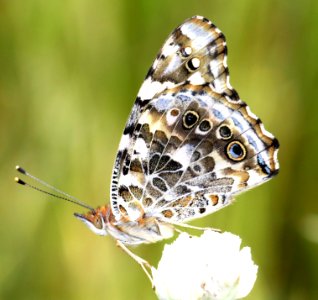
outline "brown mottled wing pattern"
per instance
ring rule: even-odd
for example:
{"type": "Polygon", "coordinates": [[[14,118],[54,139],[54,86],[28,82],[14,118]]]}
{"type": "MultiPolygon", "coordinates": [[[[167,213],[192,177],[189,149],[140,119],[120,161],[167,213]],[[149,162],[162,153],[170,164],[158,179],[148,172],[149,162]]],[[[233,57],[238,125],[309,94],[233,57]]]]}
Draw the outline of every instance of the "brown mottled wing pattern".
{"type": "Polygon", "coordinates": [[[133,221],[145,214],[169,222],[178,222],[193,219],[212,212],[229,204],[232,195],[264,182],[278,172],[277,150],[278,142],[271,134],[266,131],[260,121],[249,109],[230,85],[226,57],[227,50],[224,36],[210,21],[201,17],[194,17],[186,21],[173,32],[165,43],[149,72],[140,90],[122,138],[115,164],[112,185],[112,209],[116,218],[128,217],[133,221]]]}

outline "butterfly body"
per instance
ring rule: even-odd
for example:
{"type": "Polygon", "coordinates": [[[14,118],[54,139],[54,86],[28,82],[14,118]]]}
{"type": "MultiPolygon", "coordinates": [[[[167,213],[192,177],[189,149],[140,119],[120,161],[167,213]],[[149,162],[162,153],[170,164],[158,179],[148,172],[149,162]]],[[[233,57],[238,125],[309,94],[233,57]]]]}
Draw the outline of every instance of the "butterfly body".
{"type": "Polygon", "coordinates": [[[229,73],[226,61],[227,49],[224,36],[218,28],[205,18],[196,15],[174,30],[165,43],[148,73],[133,107],[121,140],[113,171],[110,206],[105,206],[89,212],[85,215],[75,214],[97,234],[104,235],[108,233],[118,240],[126,244],[134,244],[149,243],[170,237],[173,232],[173,226],[210,214],[224,207],[232,202],[233,196],[266,181],[278,173],[279,167],[277,155],[279,145],[277,139],[265,130],[261,121],[240,98],[229,82],[229,73]]]}
{"type": "Polygon", "coordinates": [[[104,236],[109,234],[116,240],[128,245],[136,245],[144,243],[154,243],[166,238],[170,238],[173,234],[173,227],[169,224],[162,222],[156,218],[151,216],[146,216],[144,215],[134,221],[129,218],[122,217],[121,219],[117,221],[112,213],[111,207],[107,205],[99,207],[92,211],[90,211],[86,214],[75,214],[75,216],[82,220],[95,234],[104,236]]]}

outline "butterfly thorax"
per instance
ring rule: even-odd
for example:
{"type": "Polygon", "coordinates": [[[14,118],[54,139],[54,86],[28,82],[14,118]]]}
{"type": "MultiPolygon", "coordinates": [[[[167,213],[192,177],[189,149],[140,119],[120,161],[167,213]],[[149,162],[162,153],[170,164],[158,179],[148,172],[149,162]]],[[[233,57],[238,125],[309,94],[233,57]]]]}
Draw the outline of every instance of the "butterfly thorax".
{"type": "Polygon", "coordinates": [[[85,214],[75,214],[75,216],[85,223],[88,227],[90,229],[96,234],[104,236],[108,234],[115,238],[117,240],[129,245],[136,245],[144,243],[154,243],[163,239],[170,238],[173,234],[173,226],[166,223],[162,222],[153,216],[149,216],[142,214],[137,218],[133,220],[126,215],[124,215],[117,221],[109,205],[105,205],[97,208],[96,209],[85,214]]]}

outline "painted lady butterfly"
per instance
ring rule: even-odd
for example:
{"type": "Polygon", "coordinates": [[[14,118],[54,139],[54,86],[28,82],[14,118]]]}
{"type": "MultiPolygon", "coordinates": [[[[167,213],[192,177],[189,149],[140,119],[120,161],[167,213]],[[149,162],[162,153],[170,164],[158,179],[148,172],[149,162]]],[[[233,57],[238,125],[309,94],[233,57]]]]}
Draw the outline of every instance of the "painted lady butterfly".
{"type": "MultiPolygon", "coordinates": [[[[93,209],[86,205],[91,210],[86,214],[74,214],[81,220],[96,234],[113,236],[121,247],[137,260],[142,266],[147,263],[133,254],[124,246],[155,242],[172,236],[175,225],[187,227],[186,222],[212,213],[230,204],[233,196],[266,181],[278,173],[279,167],[277,156],[279,144],[276,138],[264,129],[262,122],[250,110],[229,83],[229,72],[226,61],[227,53],[225,38],[221,31],[206,18],[197,16],[185,21],[182,25],[175,29],[166,41],[149,71],[136,99],[122,137],[114,166],[111,189],[111,204],[93,209]]],[[[20,167],[20,172],[27,174],[20,167]]]]}

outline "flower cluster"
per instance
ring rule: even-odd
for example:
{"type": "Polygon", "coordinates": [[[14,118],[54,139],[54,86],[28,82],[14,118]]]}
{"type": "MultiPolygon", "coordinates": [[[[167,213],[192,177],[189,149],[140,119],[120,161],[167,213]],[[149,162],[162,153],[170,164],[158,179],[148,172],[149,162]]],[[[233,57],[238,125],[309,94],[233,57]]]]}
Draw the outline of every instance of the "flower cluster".
{"type": "Polygon", "coordinates": [[[227,300],[236,299],[240,299],[249,294],[255,282],[258,268],[252,261],[250,247],[245,247],[240,249],[241,241],[240,237],[227,232],[221,233],[210,230],[206,230],[200,237],[191,236],[186,233],[181,233],[175,242],[165,246],[162,257],[160,261],[157,269],[152,268],[153,282],[156,293],[159,299],[187,300],[202,299],[227,300]]]}

